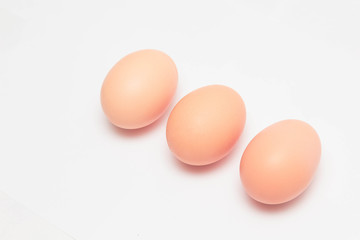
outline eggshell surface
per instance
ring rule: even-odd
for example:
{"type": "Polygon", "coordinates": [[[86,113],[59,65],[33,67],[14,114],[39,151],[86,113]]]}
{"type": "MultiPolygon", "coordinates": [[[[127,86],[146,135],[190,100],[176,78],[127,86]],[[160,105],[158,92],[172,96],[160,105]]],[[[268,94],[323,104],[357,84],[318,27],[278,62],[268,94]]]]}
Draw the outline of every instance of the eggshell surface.
{"type": "Polygon", "coordinates": [[[210,85],[195,90],[184,97],[178,102],[172,111],[167,122],[166,135],[169,148],[179,160],[187,164],[199,166],[213,163],[219,160],[228,154],[232,149],[240,136],[245,124],[246,116],[246,112],[244,102],[238,93],[231,88],[221,85],[210,85]]]}
{"type": "Polygon", "coordinates": [[[114,65],[107,75],[103,83],[101,91],[101,102],[103,110],[110,122],[119,127],[126,129],[134,129],[143,127],[149,125],[160,117],[168,107],[175,93],[178,79],[178,75],[176,67],[171,58],[161,51],[155,50],[140,50],[126,56],[114,65]]]}
{"type": "Polygon", "coordinates": [[[292,200],[302,193],[309,185],[313,177],[319,163],[321,154],[321,145],[319,137],[315,130],[308,124],[299,120],[284,120],[271,125],[260,132],[250,141],[243,154],[240,165],[240,174],[243,185],[246,191],[253,199],[266,204],[280,204],[292,200]]]}

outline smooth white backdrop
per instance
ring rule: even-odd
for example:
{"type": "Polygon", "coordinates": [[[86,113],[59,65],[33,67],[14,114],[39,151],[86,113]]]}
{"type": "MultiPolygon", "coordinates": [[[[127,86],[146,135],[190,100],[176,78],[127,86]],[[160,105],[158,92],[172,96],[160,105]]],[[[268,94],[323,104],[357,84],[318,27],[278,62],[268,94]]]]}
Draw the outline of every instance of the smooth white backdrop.
{"type": "Polygon", "coordinates": [[[90,1],[0,0],[0,189],[79,240],[120,239],[360,239],[359,221],[360,213],[359,105],[360,57],[360,1],[354,0],[238,1],[234,0],[216,1],[90,1]],[[270,207],[256,203],[247,197],[241,185],[238,169],[242,152],[252,137],[268,125],[287,118],[297,118],[307,121],[318,131],[324,147],[320,166],[312,185],[301,197],[285,205],[270,207]],[[248,117],[244,132],[235,150],[222,161],[209,167],[195,168],[185,166],[173,158],[167,147],[165,132],[167,118],[174,104],[182,97],[196,88],[214,83],[228,85],[238,91],[245,101],[248,117]],[[102,81],[113,64],[126,54],[144,48],[161,49],[173,58],[179,70],[179,84],[175,98],[165,115],[154,124],[141,130],[125,131],[111,126],[102,113],[99,97],[102,81]]]}

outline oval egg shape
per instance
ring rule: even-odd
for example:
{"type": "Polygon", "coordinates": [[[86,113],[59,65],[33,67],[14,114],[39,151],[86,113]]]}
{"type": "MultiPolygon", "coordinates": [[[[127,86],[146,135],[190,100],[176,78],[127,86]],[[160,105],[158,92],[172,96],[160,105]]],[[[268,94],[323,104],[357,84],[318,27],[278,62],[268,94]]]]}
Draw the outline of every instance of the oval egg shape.
{"type": "Polygon", "coordinates": [[[193,91],[184,97],[176,104],[169,117],[166,129],[166,136],[169,148],[179,160],[186,164],[198,166],[210,164],[215,162],[221,159],[231,151],[240,136],[245,124],[246,116],[246,112],[244,103],[240,95],[234,90],[228,87],[221,85],[209,85],[193,91]]]}
{"type": "Polygon", "coordinates": [[[243,154],[240,165],[240,176],[244,187],[247,193],[255,200],[266,204],[279,204],[287,202],[299,196],[309,185],[313,177],[319,163],[321,155],[321,145],[319,137],[315,130],[308,124],[299,120],[284,120],[271,125],[260,132],[250,141],[243,154]]]}
{"type": "Polygon", "coordinates": [[[176,67],[171,58],[161,51],[155,50],[140,50],[126,56],[114,65],[107,75],[103,83],[101,91],[101,102],[104,113],[112,124],[125,129],[137,129],[149,125],[159,118],[165,111],[169,105],[175,93],[178,79],[178,75],[176,67]]]}

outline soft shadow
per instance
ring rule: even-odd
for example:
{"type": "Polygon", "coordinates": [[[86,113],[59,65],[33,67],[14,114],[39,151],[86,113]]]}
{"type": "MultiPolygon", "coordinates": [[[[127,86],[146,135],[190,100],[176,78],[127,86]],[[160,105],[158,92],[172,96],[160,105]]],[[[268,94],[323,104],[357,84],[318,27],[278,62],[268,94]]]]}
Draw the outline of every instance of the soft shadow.
{"type": "Polygon", "coordinates": [[[176,165],[183,170],[190,173],[197,174],[202,173],[206,173],[212,171],[216,168],[218,168],[224,165],[226,165],[225,164],[227,160],[230,156],[227,156],[220,160],[214,163],[208,165],[202,166],[194,166],[186,164],[182,162],[173,155],[172,156],[172,157],[176,165]]]}
{"type": "Polygon", "coordinates": [[[149,125],[146,126],[138,129],[125,129],[118,127],[114,125],[104,117],[104,119],[107,123],[109,129],[119,135],[130,138],[139,136],[143,135],[152,131],[162,124],[166,124],[166,122],[171,111],[173,106],[171,105],[161,117],[154,122],[149,125]]]}
{"type": "MultiPolygon", "coordinates": [[[[258,210],[262,212],[271,213],[278,213],[292,209],[300,205],[313,189],[313,185],[312,182],[304,192],[294,199],[288,202],[280,204],[265,204],[257,201],[252,198],[244,191],[242,191],[242,194],[246,195],[246,199],[248,203],[258,210]]],[[[314,181],[315,181],[316,175],[313,180],[314,181]]]]}
{"type": "Polygon", "coordinates": [[[236,155],[237,155],[240,150],[239,145],[243,144],[242,143],[242,139],[240,136],[240,138],[234,146],[230,153],[218,161],[208,165],[202,166],[195,166],[189,165],[184,163],[178,159],[172,154],[172,158],[177,166],[178,167],[187,172],[193,174],[205,174],[209,172],[214,171],[215,169],[224,167],[227,164],[231,162],[230,160],[236,155]]]}
{"type": "Polygon", "coordinates": [[[295,207],[295,206],[301,202],[304,197],[305,194],[306,196],[307,191],[305,191],[305,192],[296,198],[288,202],[280,204],[276,204],[270,205],[272,204],[266,204],[259,202],[255,200],[245,193],[243,194],[246,194],[246,198],[249,204],[256,208],[258,210],[263,212],[272,213],[281,212],[295,207]]]}

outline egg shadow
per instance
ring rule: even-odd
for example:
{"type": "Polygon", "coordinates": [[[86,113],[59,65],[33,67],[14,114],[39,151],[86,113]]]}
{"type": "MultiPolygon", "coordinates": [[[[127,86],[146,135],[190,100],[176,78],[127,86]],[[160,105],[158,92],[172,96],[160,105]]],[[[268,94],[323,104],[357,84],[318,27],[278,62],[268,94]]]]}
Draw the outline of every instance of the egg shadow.
{"type": "Polygon", "coordinates": [[[274,214],[272,213],[278,213],[299,207],[300,205],[312,191],[314,188],[315,183],[317,176],[318,178],[318,174],[317,173],[314,177],[314,178],[310,184],[305,191],[295,198],[287,202],[279,204],[265,204],[257,201],[252,198],[243,190],[241,193],[247,197],[245,197],[249,205],[251,205],[256,209],[262,212],[274,214]]]}
{"type": "Polygon", "coordinates": [[[230,156],[225,157],[222,159],[214,163],[208,165],[202,166],[195,166],[184,163],[177,158],[173,155],[172,156],[172,157],[177,167],[189,173],[195,174],[211,172],[212,171],[216,168],[220,168],[221,166],[225,165],[227,160],[229,157],[230,156]]]}
{"type": "Polygon", "coordinates": [[[256,209],[263,212],[272,213],[280,212],[291,209],[297,206],[299,202],[301,202],[303,198],[307,195],[307,191],[304,192],[304,193],[292,200],[285,203],[279,204],[265,204],[257,201],[252,198],[248,195],[244,192],[244,194],[246,194],[246,198],[247,202],[251,205],[256,209]]]}
{"type": "MultiPolygon", "coordinates": [[[[239,145],[242,144],[242,137],[240,137],[240,138],[237,142],[233,147],[229,154],[228,154],[219,160],[215,162],[208,165],[201,166],[197,166],[191,165],[184,163],[177,158],[172,154],[171,155],[177,167],[184,171],[185,171],[192,174],[205,174],[213,171],[216,169],[221,168],[230,163],[232,158],[237,155],[240,151],[239,145]]],[[[240,158],[239,161],[240,163],[240,158]]]]}
{"type": "Polygon", "coordinates": [[[168,118],[171,111],[173,107],[173,103],[171,106],[169,106],[167,110],[162,114],[160,118],[156,120],[152,123],[146,126],[136,129],[126,129],[118,127],[114,125],[105,117],[104,116],[104,121],[106,121],[109,129],[113,132],[120,136],[126,137],[129,138],[133,138],[144,135],[154,130],[161,125],[166,124],[168,118]]]}
{"type": "Polygon", "coordinates": [[[152,123],[146,126],[136,129],[126,129],[118,127],[114,125],[107,119],[103,113],[103,111],[101,111],[103,116],[104,121],[106,121],[109,129],[113,132],[120,136],[122,136],[128,138],[133,138],[141,136],[153,131],[158,127],[162,125],[166,125],[167,121],[168,118],[173,108],[174,108],[178,101],[179,95],[178,91],[176,91],[171,102],[164,112],[163,112],[159,118],[152,123]]]}

